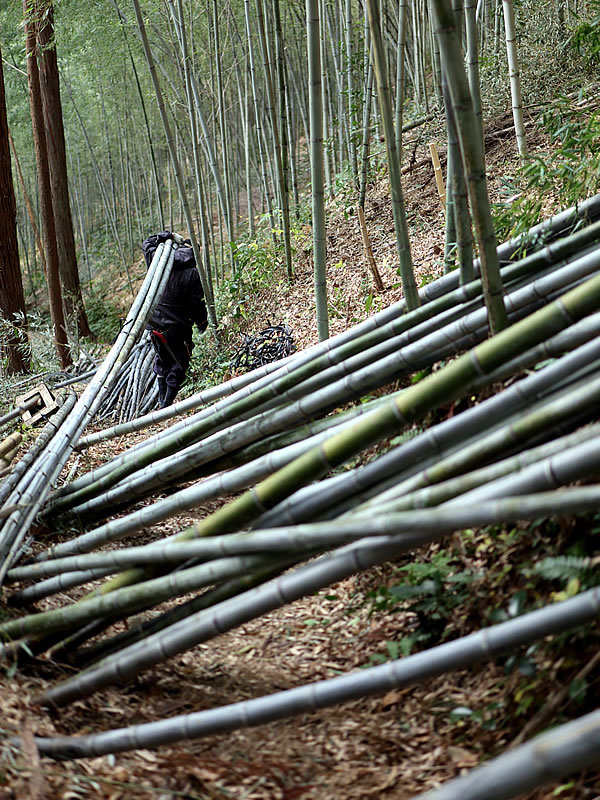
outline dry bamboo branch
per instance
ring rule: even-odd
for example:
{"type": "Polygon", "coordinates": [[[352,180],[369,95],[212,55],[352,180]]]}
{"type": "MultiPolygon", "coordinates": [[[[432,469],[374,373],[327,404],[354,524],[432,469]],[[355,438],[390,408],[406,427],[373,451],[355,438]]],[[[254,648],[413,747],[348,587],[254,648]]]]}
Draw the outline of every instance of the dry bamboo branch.
{"type": "Polygon", "coordinates": [[[364,209],[358,204],[357,211],[363,246],[363,250],[367,264],[373,275],[376,287],[378,291],[384,291],[385,287],[378,269],[373,253],[369,235],[365,220],[364,209]]]}
{"type": "Polygon", "coordinates": [[[433,164],[436,184],[441,205],[443,210],[446,211],[446,190],[438,153],[435,143],[431,142],[429,145],[429,149],[431,160],[433,164]]]}

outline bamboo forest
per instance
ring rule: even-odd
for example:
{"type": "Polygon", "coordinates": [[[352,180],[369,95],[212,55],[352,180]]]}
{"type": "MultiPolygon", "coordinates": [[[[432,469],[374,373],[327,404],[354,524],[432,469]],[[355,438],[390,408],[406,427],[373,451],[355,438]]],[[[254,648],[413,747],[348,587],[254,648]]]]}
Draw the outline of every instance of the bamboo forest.
{"type": "Polygon", "coordinates": [[[551,800],[598,800],[600,794],[600,450],[600,238],[600,0],[2,0],[0,21],[0,800],[301,800],[551,800]]]}

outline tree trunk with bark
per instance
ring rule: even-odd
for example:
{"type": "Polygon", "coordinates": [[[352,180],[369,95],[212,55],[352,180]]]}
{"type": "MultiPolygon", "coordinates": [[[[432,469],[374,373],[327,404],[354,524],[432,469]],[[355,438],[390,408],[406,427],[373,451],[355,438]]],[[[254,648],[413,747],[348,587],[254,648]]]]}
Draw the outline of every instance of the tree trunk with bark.
{"type": "Polygon", "coordinates": [[[63,369],[72,364],[68,345],[62,301],[59,273],[57,245],[51,193],[47,148],[41,97],[37,56],[37,22],[31,14],[28,0],[23,0],[26,38],[26,54],[30,105],[34,146],[36,157],[40,209],[47,266],[47,278],[50,309],[54,332],[54,338],[59,360],[63,369]]]}
{"type": "Polygon", "coordinates": [[[66,152],[56,48],[54,39],[53,8],[52,0],[37,0],[32,10],[40,20],[38,39],[40,85],[46,131],[47,148],[58,253],[60,279],[62,284],[64,308],[68,323],[76,326],[80,336],[92,336],[84,306],[79,277],[69,197],[66,152]]]}
{"type": "Polygon", "coordinates": [[[16,205],[12,178],[2,63],[0,54],[0,314],[2,319],[16,327],[4,329],[4,323],[0,329],[0,348],[2,356],[7,358],[7,371],[11,373],[28,371],[29,366],[28,350],[22,346],[27,343],[25,331],[26,320],[24,294],[18,254],[16,219],[16,205]]]}

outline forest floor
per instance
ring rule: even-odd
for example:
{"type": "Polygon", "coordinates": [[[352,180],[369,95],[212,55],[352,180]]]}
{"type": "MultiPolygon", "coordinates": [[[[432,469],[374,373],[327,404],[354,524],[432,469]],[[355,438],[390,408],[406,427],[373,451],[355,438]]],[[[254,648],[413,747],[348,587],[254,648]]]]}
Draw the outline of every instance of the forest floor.
{"type": "MultiPolygon", "coordinates": [[[[598,634],[574,636],[567,648],[548,646],[522,656],[535,664],[535,674],[498,660],[474,669],[452,673],[416,686],[267,725],[146,751],[61,763],[39,758],[32,735],[76,735],[160,719],[261,696],[382,662],[422,634],[428,646],[485,625],[489,608],[505,609],[520,589],[532,603],[543,590],[526,582],[521,568],[533,546],[541,553],[575,540],[586,522],[566,521],[534,530],[473,531],[463,539],[430,546],[421,559],[443,574],[449,552],[458,580],[450,589],[443,579],[437,616],[418,605],[386,605],[386,590],[397,579],[399,569],[410,567],[410,558],[363,573],[238,628],[146,672],[133,683],[107,690],[60,711],[49,712],[36,705],[35,697],[64,674],[61,666],[41,658],[20,670],[6,669],[0,675],[0,800],[76,800],[80,798],[141,799],[329,800],[406,799],[457,775],[513,744],[527,721],[561,689],[572,684],[582,666],[591,663],[586,704],[598,698],[600,674],[597,662],[598,634]],[[24,749],[14,750],[7,739],[21,735],[24,749]]],[[[376,294],[364,262],[357,220],[342,199],[333,204],[328,222],[328,273],[332,335],[402,296],[394,265],[393,226],[386,183],[381,179],[370,188],[366,214],[375,256],[388,290],[376,294]]],[[[443,253],[443,217],[423,134],[416,132],[412,169],[403,178],[418,283],[439,275],[443,253]]],[[[316,341],[310,253],[298,247],[294,283],[267,287],[247,304],[248,333],[272,323],[287,322],[300,349],[316,341]]],[[[499,179],[515,168],[514,144],[504,118],[488,133],[487,154],[492,192],[500,192],[499,179]]],[[[528,800],[600,798],[600,775],[596,770],[527,795],[528,800]]],[[[134,441],[135,436],[89,450],[85,465],[104,460],[134,441]]],[[[582,710],[569,695],[551,718],[576,716],[582,710]]],[[[181,515],[152,531],[161,537],[191,520],[181,515]]],[[[0,602],[0,613],[15,614],[0,602]]],[[[547,146],[540,134],[537,146],[547,146]]]]}

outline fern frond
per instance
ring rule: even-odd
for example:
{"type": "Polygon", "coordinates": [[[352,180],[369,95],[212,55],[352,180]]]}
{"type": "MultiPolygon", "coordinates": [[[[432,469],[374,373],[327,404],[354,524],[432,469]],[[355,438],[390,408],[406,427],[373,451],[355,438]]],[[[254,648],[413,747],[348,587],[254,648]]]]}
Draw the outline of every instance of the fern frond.
{"type": "Polygon", "coordinates": [[[578,578],[583,583],[589,581],[590,574],[595,565],[593,560],[589,558],[576,556],[558,556],[556,557],[548,557],[536,563],[532,569],[532,573],[546,580],[557,580],[568,581],[574,578],[578,578]]]}

